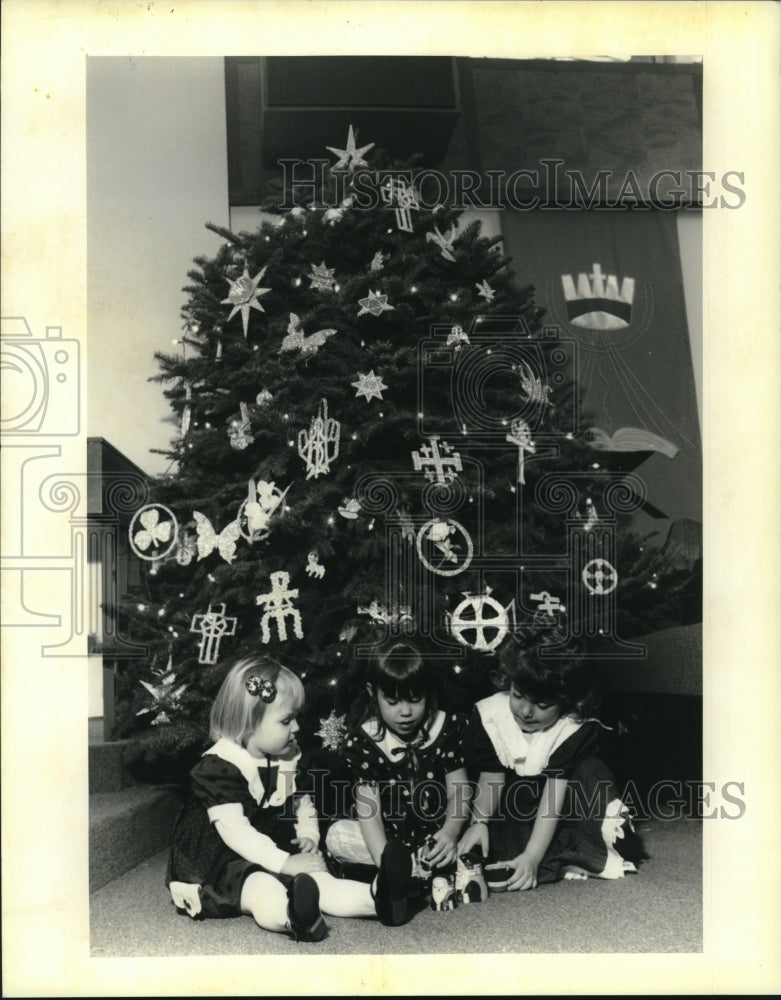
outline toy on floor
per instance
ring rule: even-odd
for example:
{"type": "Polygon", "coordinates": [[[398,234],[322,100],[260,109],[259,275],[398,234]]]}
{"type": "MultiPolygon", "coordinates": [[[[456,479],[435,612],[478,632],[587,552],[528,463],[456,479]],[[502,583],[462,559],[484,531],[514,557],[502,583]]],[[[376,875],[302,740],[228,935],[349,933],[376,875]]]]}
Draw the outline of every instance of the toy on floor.
{"type": "Polygon", "coordinates": [[[485,881],[490,892],[502,892],[507,891],[507,885],[514,872],[513,868],[505,862],[499,862],[485,865],[484,871],[485,881]]]}
{"type": "Polygon", "coordinates": [[[478,856],[474,854],[464,854],[459,856],[456,867],[455,878],[456,901],[458,905],[485,901],[488,897],[488,887],[483,872],[483,866],[478,856]]]}
{"type": "Polygon", "coordinates": [[[447,875],[438,875],[433,878],[431,886],[431,900],[430,909],[437,911],[445,911],[454,910],[457,906],[457,900],[455,886],[455,875],[449,874],[447,875]]]}

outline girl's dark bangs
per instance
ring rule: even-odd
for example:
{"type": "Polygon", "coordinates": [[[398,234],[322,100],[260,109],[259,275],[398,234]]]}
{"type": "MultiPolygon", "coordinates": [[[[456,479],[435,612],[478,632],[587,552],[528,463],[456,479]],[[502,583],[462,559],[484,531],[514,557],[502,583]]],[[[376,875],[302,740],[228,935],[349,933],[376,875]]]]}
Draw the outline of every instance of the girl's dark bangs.
{"type": "Polygon", "coordinates": [[[388,660],[379,674],[376,684],[386,697],[397,699],[419,698],[428,694],[430,688],[428,673],[421,660],[401,658],[397,660],[388,660]]]}
{"type": "Polygon", "coordinates": [[[394,699],[417,699],[427,694],[427,686],[423,677],[418,672],[399,677],[384,672],[378,680],[378,687],[386,697],[394,699]]]}

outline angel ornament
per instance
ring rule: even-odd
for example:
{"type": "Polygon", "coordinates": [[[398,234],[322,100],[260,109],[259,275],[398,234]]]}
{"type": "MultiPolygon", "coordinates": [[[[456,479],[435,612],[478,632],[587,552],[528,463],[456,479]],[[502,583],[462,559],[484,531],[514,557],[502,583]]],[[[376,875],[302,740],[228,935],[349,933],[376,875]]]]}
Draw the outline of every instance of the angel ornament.
{"type": "Polygon", "coordinates": [[[250,543],[265,539],[269,533],[269,522],[271,517],[283,502],[290,486],[283,491],[272,482],[261,480],[256,484],[251,478],[248,482],[248,492],[247,497],[240,507],[237,516],[241,535],[250,543]]]}

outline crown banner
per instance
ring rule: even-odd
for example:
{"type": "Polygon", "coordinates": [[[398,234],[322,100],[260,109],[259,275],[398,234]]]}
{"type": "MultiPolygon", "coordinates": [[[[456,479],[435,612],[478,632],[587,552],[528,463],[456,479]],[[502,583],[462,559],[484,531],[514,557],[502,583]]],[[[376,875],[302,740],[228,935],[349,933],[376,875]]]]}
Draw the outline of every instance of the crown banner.
{"type": "Polygon", "coordinates": [[[547,310],[543,323],[558,327],[561,337],[578,342],[579,371],[573,373],[580,385],[582,426],[591,428],[596,459],[605,467],[635,471],[647,484],[647,499],[643,510],[653,518],[701,520],[702,489],[701,446],[693,365],[686,315],[675,213],[656,211],[579,211],[504,212],[502,222],[506,252],[512,256],[517,272],[535,285],[537,302],[547,310]]]}

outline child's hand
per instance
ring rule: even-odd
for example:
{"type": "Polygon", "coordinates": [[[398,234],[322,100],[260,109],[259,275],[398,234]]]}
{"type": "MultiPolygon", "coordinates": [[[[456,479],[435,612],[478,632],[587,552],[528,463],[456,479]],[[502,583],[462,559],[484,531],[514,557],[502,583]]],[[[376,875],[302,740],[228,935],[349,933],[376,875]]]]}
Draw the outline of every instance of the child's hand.
{"type": "Polygon", "coordinates": [[[319,853],[317,843],[309,837],[298,837],[292,839],[291,843],[297,846],[301,853],[319,853]]]}
{"type": "Polygon", "coordinates": [[[433,867],[444,867],[450,864],[455,860],[457,853],[457,841],[456,836],[443,830],[439,830],[429,838],[434,842],[430,847],[425,857],[427,862],[433,867]]]}
{"type": "Polygon", "coordinates": [[[509,891],[532,889],[537,886],[537,870],[539,862],[527,855],[523,853],[509,862],[509,866],[515,869],[514,873],[508,882],[507,889],[509,891]]]}
{"type": "Polygon", "coordinates": [[[299,854],[290,855],[281,868],[280,874],[292,876],[303,873],[310,873],[322,871],[326,871],[326,865],[320,853],[301,853],[299,854]]]}
{"type": "Polygon", "coordinates": [[[467,831],[463,835],[458,845],[458,855],[468,853],[476,846],[480,845],[484,859],[488,857],[489,847],[489,837],[487,824],[483,823],[477,823],[468,827],[467,831]]]}

